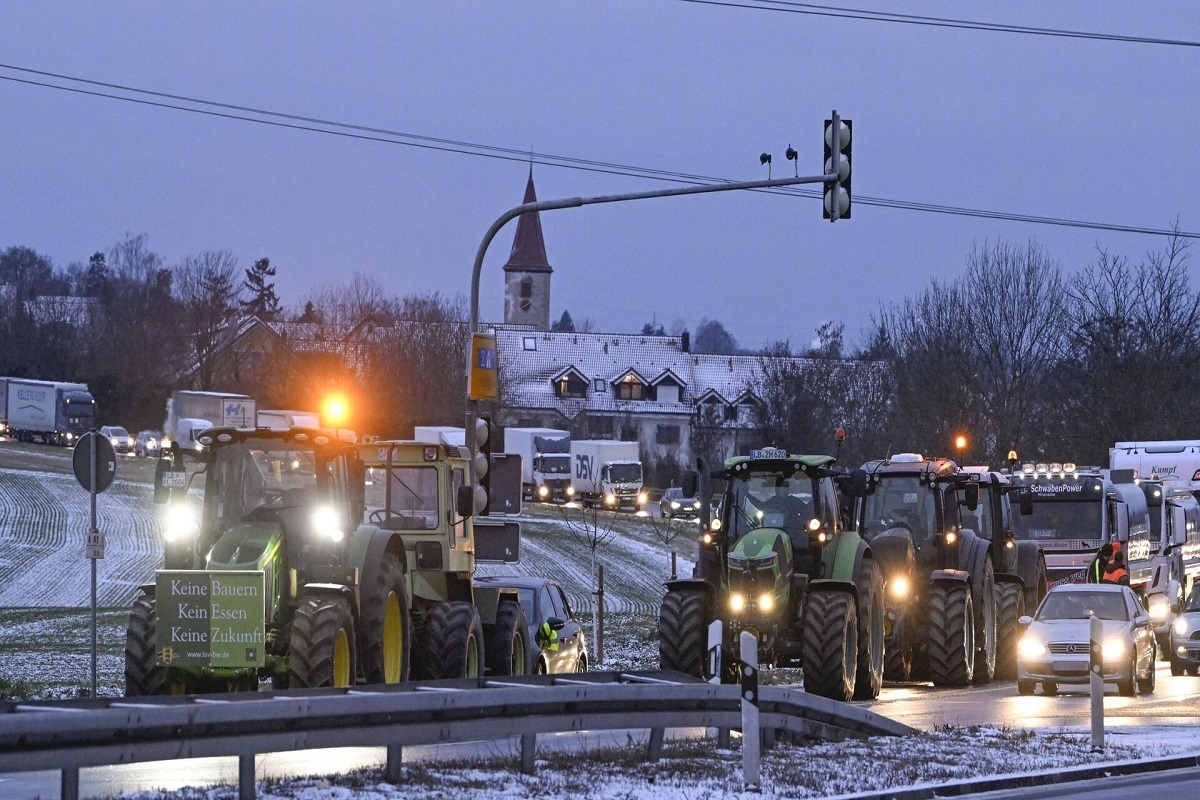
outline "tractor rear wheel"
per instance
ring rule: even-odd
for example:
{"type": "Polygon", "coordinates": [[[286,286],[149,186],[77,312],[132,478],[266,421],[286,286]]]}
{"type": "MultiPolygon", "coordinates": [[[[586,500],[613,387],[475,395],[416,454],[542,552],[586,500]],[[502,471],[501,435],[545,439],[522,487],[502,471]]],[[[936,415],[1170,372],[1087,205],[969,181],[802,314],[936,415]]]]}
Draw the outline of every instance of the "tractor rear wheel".
{"type": "Polygon", "coordinates": [[[884,583],[880,568],[872,561],[864,560],[858,584],[858,635],[857,639],[858,655],[853,700],[876,699],[882,688],[884,668],[884,583]]]}
{"type": "Polygon", "coordinates": [[[967,686],[972,680],[975,660],[974,617],[970,587],[966,582],[937,582],[931,589],[928,631],[928,666],[931,679],[936,686],[967,686]]]}
{"type": "Polygon", "coordinates": [[[156,631],[157,623],[155,598],[144,595],[137,598],[132,607],[127,629],[125,649],[125,695],[138,696],[165,694],[170,693],[169,670],[166,666],[157,664],[156,651],[156,631]]]}
{"type": "Polygon", "coordinates": [[[486,631],[486,664],[488,675],[495,676],[525,675],[527,671],[528,643],[528,626],[524,612],[519,602],[511,601],[503,601],[498,604],[495,624],[486,631]]]}
{"type": "Polygon", "coordinates": [[[855,599],[848,591],[821,591],[808,594],[802,614],[802,658],[804,687],[806,692],[841,701],[852,700],[856,680],[858,656],[858,629],[855,599]]]}
{"type": "Polygon", "coordinates": [[[434,679],[482,677],[484,670],[484,639],[482,625],[477,609],[471,603],[463,601],[442,602],[433,607],[427,616],[424,628],[424,657],[423,662],[427,676],[434,679]]]}
{"type": "Polygon", "coordinates": [[[974,592],[973,601],[975,616],[975,644],[973,682],[977,684],[990,683],[994,678],[997,654],[997,596],[993,565],[989,559],[984,564],[983,574],[978,583],[973,586],[974,592]]]}
{"type": "Polygon", "coordinates": [[[664,597],[660,608],[658,631],[661,669],[678,671],[700,677],[704,676],[707,651],[707,629],[711,621],[711,609],[707,593],[699,590],[670,590],[664,597]]]}
{"type": "Polygon", "coordinates": [[[368,638],[365,654],[367,683],[394,684],[406,681],[410,678],[412,640],[411,621],[404,569],[398,556],[388,552],[383,557],[369,590],[364,598],[365,626],[368,638]]]}
{"type": "Polygon", "coordinates": [[[287,685],[292,688],[335,687],[348,687],[356,681],[356,647],[354,619],[348,600],[338,596],[318,594],[301,597],[293,621],[287,660],[288,672],[287,685]]]}
{"type": "Polygon", "coordinates": [[[1020,633],[1018,623],[1018,619],[1025,614],[1025,594],[1022,586],[1015,583],[1003,583],[997,585],[997,612],[996,616],[997,628],[995,678],[1000,679],[1013,679],[1016,675],[1016,648],[1020,633]]]}

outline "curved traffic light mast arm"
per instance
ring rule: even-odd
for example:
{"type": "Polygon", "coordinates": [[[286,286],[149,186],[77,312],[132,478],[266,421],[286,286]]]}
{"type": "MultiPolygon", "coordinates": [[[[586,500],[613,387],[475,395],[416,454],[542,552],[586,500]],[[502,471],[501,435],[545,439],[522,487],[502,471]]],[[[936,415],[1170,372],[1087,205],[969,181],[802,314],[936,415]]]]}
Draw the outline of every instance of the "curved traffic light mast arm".
{"type": "MultiPolygon", "coordinates": [[[[480,243],[474,262],[471,285],[468,335],[476,332],[478,325],[479,289],[481,272],[486,252],[496,234],[511,220],[526,213],[627,201],[732,191],[773,188],[804,184],[837,182],[838,174],[832,173],[821,175],[674,188],[642,192],[586,197],[563,198],[519,205],[508,210],[493,222],[480,243]]],[[[476,401],[468,397],[465,429],[466,443],[470,453],[469,467],[471,484],[475,483],[474,458],[477,452],[475,432],[476,401]]],[[[466,370],[469,377],[472,367],[472,352],[469,340],[466,355],[466,370]]]]}

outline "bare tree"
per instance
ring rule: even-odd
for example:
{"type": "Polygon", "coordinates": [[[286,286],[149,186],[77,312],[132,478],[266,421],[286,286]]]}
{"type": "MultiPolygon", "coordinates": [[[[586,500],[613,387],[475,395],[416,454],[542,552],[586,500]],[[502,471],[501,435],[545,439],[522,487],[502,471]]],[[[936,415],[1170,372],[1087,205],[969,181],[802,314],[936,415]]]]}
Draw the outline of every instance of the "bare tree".
{"type": "Polygon", "coordinates": [[[573,517],[567,513],[568,506],[559,506],[559,511],[574,537],[587,547],[590,553],[590,570],[593,595],[597,597],[596,610],[592,617],[593,627],[592,635],[596,648],[596,657],[598,664],[602,659],[602,646],[601,631],[603,611],[602,596],[598,594],[599,588],[597,569],[597,549],[615,537],[616,511],[602,512],[599,506],[580,508],[573,517]]]}
{"type": "Polygon", "coordinates": [[[326,324],[351,327],[371,319],[380,324],[387,324],[399,315],[394,303],[377,280],[356,270],[347,284],[328,284],[310,293],[305,299],[304,306],[311,304],[316,317],[326,324]]]}
{"type": "Polygon", "coordinates": [[[176,292],[182,307],[182,319],[191,347],[197,387],[206,390],[220,388],[215,386],[215,357],[231,337],[233,324],[238,318],[237,259],[229,250],[209,250],[186,258],[175,272],[176,292]]]}

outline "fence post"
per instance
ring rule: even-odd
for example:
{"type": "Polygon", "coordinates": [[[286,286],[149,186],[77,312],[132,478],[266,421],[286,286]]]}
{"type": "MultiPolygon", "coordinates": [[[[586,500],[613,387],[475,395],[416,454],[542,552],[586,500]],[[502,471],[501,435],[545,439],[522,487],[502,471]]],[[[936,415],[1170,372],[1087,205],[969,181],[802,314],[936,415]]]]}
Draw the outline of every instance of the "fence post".
{"type": "Polygon", "coordinates": [[[604,607],[604,567],[601,563],[598,568],[598,580],[597,603],[598,624],[596,648],[596,661],[597,665],[602,664],[604,660],[604,616],[605,612],[604,607]]]}
{"type": "MultiPolygon", "coordinates": [[[[723,677],[722,663],[723,659],[723,625],[719,619],[712,621],[708,627],[707,651],[709,660],[708,668],[710,675],[708,683],[719,685],[722,681],[723,677]]],[[[730,728],[717,728],[717,748],[722,749],[730,749],[730,728]]]]}
{"type": "Polygon", "coordinates": [[[61,771],[61,789],[60,794],[61,800],[79,800],[79,771],[78,767],[64,767],[61,771]]]}
{"type": "Polygon", "coordinates": [[[744,630],[740,636],[740,651],[742,675],[741,686],[743,779],[745,789],[755,791],[759,788],[760,776],[760,718],[758,704],[758,680],[757,635],[744,630]]]}
{"type": "Polygon", "coordinates": [[[671,569],[670,574],[670,580],[677,580],[677,556],[676,551],[671,551],[670,556],[671,569]]]}
{"type": "MultiPolygon", "coordinates": [[[[1103,654],[1102,650],[1103,634],[1103,624],[1097,616],[1092,616],[1089,625],[1089,671],[1091,718],[1091,748],[1093,752],[1102,752],[1104,748],[1104,688],[1102,674],[1103,654]]],[[[1134,672],[1130,677],[1131,681],[1136,681],[1136,658],[1134,672]]],[[[1151,669],[1155,668],[1152,662],[1151,669]]]]}
{"type": "Polygon", "coordinates": [[[239,767],[238,790],[239,800],[253,800],[256,796],[255,769],[256,754],[239,754],[239,767]]]}
{"type": "Polygon", "coordinates": [[[387,781],[394,784],[399,782],[402,777],[402,745],[387,745],[386,754],[386,771],[385,776],[387,781]]]}
{"type": "Polygon", "coordinates": [[[535,762],[537,734],[533,733],[529,734],[521,734],[521,770],[522,774],[530,775],[535,774],[535,762]]]}
{"type": "Polygon", "coordinates": [[[647,754],[647,760],[651,762],[656,762],[660,760],[664,739],[665,729],[661,727],[650,728],[650,733],[647,754]]]}

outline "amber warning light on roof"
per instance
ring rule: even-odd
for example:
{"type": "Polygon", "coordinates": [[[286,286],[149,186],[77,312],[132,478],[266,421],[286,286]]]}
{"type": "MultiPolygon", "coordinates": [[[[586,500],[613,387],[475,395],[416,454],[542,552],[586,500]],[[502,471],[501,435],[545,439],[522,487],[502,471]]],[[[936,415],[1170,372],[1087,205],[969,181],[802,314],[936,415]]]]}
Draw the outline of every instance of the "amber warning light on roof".
{"type": "Polygon", "coordinates": [[[469,375],[468,395],[471,400],[481,401],[493,401],[498,399],[497,382],[498,363],[496,337],[494,333],[476,332],[472,334],[471,349],[471,367],[469,375]]]}

